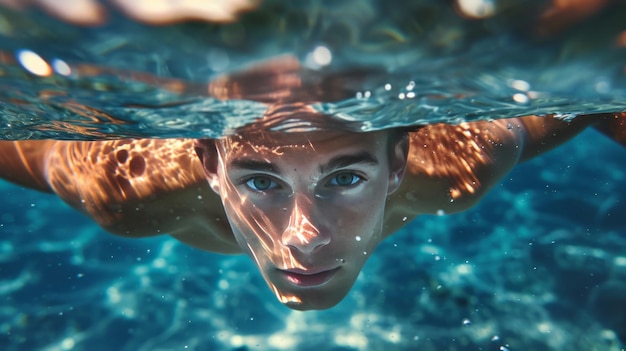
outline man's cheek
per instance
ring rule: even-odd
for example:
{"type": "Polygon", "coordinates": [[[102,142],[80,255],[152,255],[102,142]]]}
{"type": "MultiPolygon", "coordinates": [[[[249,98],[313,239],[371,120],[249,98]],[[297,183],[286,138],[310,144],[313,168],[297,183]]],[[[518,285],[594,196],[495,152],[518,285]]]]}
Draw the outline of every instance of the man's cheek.
{"type": "Polygon", "coordinates": [[[356,205],[352,204],[349,206],[343,206],[340,208],[327,208],[326,218],[331,219],[329,222],[335,229],[344,232],[354,232],[355,234],[362,230],[363,227],[367,227],[379,215],[377,209],[367,204],[360,204],[356,205]]]}
{"type": "Polygon", "coordinates": [[[269,252],[273,251],[277,245],[277,241],[280,240],[280,230],[271,219],[271,217],[265,214],[257,208],[251,207],[233,209],[231,220],[231,225],[235,226],[239,242],[244,241],[248,247],[252,246],[257,252],[262,250],[269,252]]]}

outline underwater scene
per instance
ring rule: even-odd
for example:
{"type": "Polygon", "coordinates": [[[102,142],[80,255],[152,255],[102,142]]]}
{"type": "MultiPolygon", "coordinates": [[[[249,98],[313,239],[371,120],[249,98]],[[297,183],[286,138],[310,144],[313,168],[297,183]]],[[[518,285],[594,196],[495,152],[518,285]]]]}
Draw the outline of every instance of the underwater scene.
{"type": "Polygon", "coordinates": [[[2,183],[0,267],[2,300],[0,345],[6,350],[471,350],[622,350],[626,344],[626,222],[623,217],[626,210],[626,150],[592,130],[556,150],[519,166],[474,209],[455,215],[420,217],[381,244],[362,271],[348,296],[338,305],[326,311],[292,311],[277,301],[248,257],[206,253],[165,237],[138,239],[119,238],[107,233],[53,196],[2,183]]]}
{"type": "MultiPolygon", "coordinates": [[[[440,124],[497,123],[506,118],[541,115],[562,123],[626,118],[626,2],[602,0],[310,1],[207,1],[153,2],[76,0],[71,7],[35,0],[26,3],[0,0],[0,153],[0,219],[0,350],[17,350],[305,350],[598,350],[617,351],[626,349],[626,217],[626,131],[589,128],[553,150],[544,150],[503,174],[475,206],[457,213],[440,210],[404,218],[368,257],[348,293],[334,306],[300,311],[267,280],[251,245],[249,255],[206,252],[191,239],[160,231],[136,239],[112,234],[103,220],[114,205],[87,210],[84,199],[62,201],[55,185],[45,189],[12,175],[3,144],[35,141],[92,142],[175,138],[211,140],[245,135],[251,126],[265,133],[329,133],[329,127],[351,134],[399,129],[415,132],[440,124]]],[[[129,160],[129,177],[160,173],[148,163],[132,164],[135,156],[117,151],[114,156],[121,164],[129,160]]],[[[321,284],[301,269],[287,273],[293,284],[313,292],[321,284]]],[[[84,168],[74,168],[62,177],[63,182],[89,185],[84,168]]],[[[243,183],[270,190],[281,186],[256,175],[243,183]]],[[[363,177],[344,172],[333,174],[332,182],[345,182],[359,184],[363,177]]],[[[217,192],[201,147],[196,150],[210,186],[217,192]]],[[[109,180],[126,196],[137,183],[109,180]]],[[[183,162],[169,167],[183,180],[191,172],[183,162]]],[[[55,161],[42,168],[46,179],[53,178],[55,161]]],[[[358,219],[367,224],[375,213],[358,213],[358,219]]],[[[156,211],[152,217],[157,222],[171,214],[156,211]]],[[[146,161],[161,154],[144,149],[146,161]]],[[[74,160],[99,161],[68,153],[74,160]]],[[[366,238],[357,235],[353,245],[362,245],[366,238]]],[[[124,213],[130,222],[140,214],[124,213]]],[[[439,144],[454,143],[452,134],[439,144]]],[[[557,133],[544,136],[548,145],[557,133]]],[[[222,195],[224,203],[238,199],[222,195]]],[[[31,175],[39,169],[26,167],[31,175]]]]}

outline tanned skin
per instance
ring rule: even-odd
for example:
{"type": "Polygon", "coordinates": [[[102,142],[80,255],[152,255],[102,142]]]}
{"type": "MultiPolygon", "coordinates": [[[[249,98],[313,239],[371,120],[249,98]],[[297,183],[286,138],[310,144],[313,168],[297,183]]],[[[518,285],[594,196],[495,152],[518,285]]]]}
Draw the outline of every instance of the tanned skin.
{"type": "MultiPolygon", "coordinates": [[[[229,253],[239,252],[229,229],[220,197],[211,191],[195,149],[197,141],[190,139],[142,139],[138,140],[84,141],[33,140],[29,141],[0,141],[0,176],[8,181],[41,191],[55,193],[71,206],[92,218],[109,232],[128,237],[142,237],[167,234],[207,251],[229,253]]],[[[439,124],[429,125],[409,133],[409,144],[406,171],[398,190],[388,198],[387,211],[393,213],[384,225],[386,237],[421,214],[431,214],[441,210],[447,213],[461,212],[473,206],[518,163],[539,155],[567,141],[590,125],[597,124],[600,131],[610,124],[619,127],[623,126],[625,117],[620,115],[590,116],[568,122],[549,117],[535,116],[465,123],[458,125],[439,124]],[[406,217],[410,220],[398,220],[406,217]]],[[[613,128],[605,133],[619,134],[619,128],[613,128]]]]}
{"type": "Polygon", "coordinates": [[[0,176],[15,183],[42,191],[55,193],[73,207],[92,218],[109,232],[128,237],[142,237],[167,234],[185,243],[207,251],[222,253],[246,253],[255,261],[267,283],[281,302],[292,308],[301,310],[330,308],[347,294],[367,259],[381,241],[421,214],[452,213],[466,210],[474,205],[516,165],[560,145],[591,125],[623,144],[626,115],[582,116],[571,121],[534,116],[457,124],[437,124],[425,126],[407,134],[385,131],[357,133],[330,130],[310,133],[257,132],[226,137],[220,140],[154,139],[104,141],[0,141],[0,176]]]}

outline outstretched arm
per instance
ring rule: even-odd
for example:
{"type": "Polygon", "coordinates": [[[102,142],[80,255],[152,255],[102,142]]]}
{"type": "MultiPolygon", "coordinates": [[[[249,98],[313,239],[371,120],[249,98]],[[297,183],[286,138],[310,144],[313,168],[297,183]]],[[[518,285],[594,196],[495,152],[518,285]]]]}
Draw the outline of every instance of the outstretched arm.
{"type": "Polygon", "coordinates": [[[552,117],[544,117],[532,116],[517,118],[519,122],[524,128],[523,149],[520,159],[521,162],[537,156],[558,146],[571,139],[585,129],[590,126],[612,130],[617,133],[624,134],[625,128],[617,128],[620,121],[623,125],[625,119],[619,115],[613,114],[603,114],[599,115],[584,115],[566,121],[552,117]]]}
{"type": "Polygon", "coordinates": [[[550,116],[542,117],[534,116],[463,123],[457,125],[439,124],[426,126],[410,134],[410,145],[406,176],[400,190],[390,197],[391,207],[399,216],[410,218],[420,214],[434,214],[443,211],[447,213],[463,211],[473,206],[518,163],[539,155],[565,142],[584,130],[587,126],[608,123],[615,115],[583,116],[570,121],[560,120],[550,116]]]}
{"type": "Polygon", "coordinates": [[[26,140],[22,141],[0,141],[0,177],[7,180],[20,185],[42,191],[51,192],[52,190],[46,180],[44,174],[44,163],[48,152],[56,142],[52,140],[26,140]]]}
{"type": "Polygon", "coordinates": [[[0,141],[0,176],[15,183],[40,190],[53,192],[70,205],[92,218],[107,230],[117,234],[129,236],[142,236],[178,232],[188,223],[190,218],[206,212],[207,207],[221,203],[209,189],[194,150],[194,141],[186,139],[119,140],[86,142],[74,141],[0,141]]]}

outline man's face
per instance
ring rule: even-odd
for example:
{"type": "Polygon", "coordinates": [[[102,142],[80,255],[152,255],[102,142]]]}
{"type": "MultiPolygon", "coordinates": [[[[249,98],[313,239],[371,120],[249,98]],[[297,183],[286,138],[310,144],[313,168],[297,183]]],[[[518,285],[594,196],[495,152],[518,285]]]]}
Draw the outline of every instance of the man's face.
{"type": "Polygon", "coordinates": [[[366,260],[381,240],[386,196],[399,186],[407,157],[400,151],[390,152],[387,132],[361,133],[320,132],[310,133],[287,133],[273,132],[237,136],[216,141],[217,160],[210,166],[204,161],[205,169],[211,188],[220,195],[235,237],[241,248],[254,259],[267,283],[281,301],[290,307],[301,310],[329,308],[338,303],[350,290],[366,260]]]}

